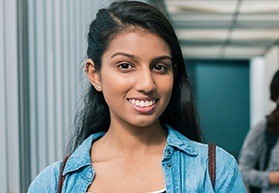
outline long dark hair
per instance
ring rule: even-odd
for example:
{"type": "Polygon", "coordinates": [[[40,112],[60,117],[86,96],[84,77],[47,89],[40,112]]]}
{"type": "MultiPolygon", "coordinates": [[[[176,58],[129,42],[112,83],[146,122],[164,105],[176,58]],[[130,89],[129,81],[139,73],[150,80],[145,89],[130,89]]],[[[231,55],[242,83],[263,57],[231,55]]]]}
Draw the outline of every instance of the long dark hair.
{"type": "MultiPolygon", "coordinates": [[[[170,101],[166,109],[160,117],[160,121],[162,125],[167,124],[175,129],[188,138],[197,141],[201,141],[200,132],[197,119],[196,111],[192,95],[181,49],[175,32],[167,18],[157,9],[146,3],[135,1],[123,1],[111,3],[108,8],[99,10],[94,21],[91,23],[88,35],[88,43],[87,56],[94,61],[95,69],[101,70],[101,58],[104,52],[108,47],[111,41],[120,31],[132,26],[145,29],[160,36],[169,46],[171,50],[172,60],[176,67],[176,74],[172,93],[170,101]]],[[[89,90],[84,100],[84,108],[76,114],[75,131],[69,144],[73,150],[87,138],[90,134],[102,131],[106,132],[110,124],[110,116],[108,107],[101,92],[96,91],[91,84],[89,90]]]]}
{"type": "Polygon", "coordinates": [[[277,102],[279,98],[279,70],[277,70],[272,79],[270,86],[270,98],[272,101],[277,103],[277,104],[276,108],[272,111],[270,115],[267,116],[267,119],[268,131],[273,134],[277,136],[279,136],[279,105],[277,102]]]}
{"type": "Polygon", "coordinates": [[[277,102],[275,101],[278,100],[279,96],[279,70],[277,70],[274,75],[271,82],[270,87],[270,98],[273,102],[277,102]]]}

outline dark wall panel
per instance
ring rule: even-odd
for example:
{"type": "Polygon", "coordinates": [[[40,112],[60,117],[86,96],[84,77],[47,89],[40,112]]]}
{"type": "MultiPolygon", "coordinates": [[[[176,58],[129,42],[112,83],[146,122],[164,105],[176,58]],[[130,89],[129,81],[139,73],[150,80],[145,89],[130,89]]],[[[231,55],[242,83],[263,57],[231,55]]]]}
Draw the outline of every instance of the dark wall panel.
{"type": "Polygon", "coordinates": [[[237,157],[250,124],[249,99],[249,61],[229,61],[217,60],[215,61],[192,61],[188,62],[189,70],[188,70],[192,81],[192,85],[195,92],[197,107],[204,136],[206,142],[213,142],[220,146],[232,154],[237,157]]]}

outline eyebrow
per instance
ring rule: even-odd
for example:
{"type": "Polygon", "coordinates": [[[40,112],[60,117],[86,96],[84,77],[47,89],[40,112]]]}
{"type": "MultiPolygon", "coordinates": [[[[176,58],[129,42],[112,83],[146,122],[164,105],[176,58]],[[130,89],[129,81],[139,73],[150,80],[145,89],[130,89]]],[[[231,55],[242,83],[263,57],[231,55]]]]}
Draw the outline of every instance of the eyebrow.
{"type": "MultiPolygon", "coordinates": [[[[112,58],[116,56],[120,55],[128,57],[132,59],[136,59],[136,56],[122,52],[116,52],[118,53],[114,53],[111,57],[112,58]]],[[[172,61],[172,60],[171,56],[167,55],[162,55],[164,56],[159,56],[154,58],[153,60],[152,58],[153,63],[154,61],[158,61],[162,60],[167,59],[171,61],[172,61]]]]}
{"type": "Polygon", "coordinates": [[[112,58],[119,55],[125,56],[133,59],[137,58],[133,55],[122,52],[118,52],[114,53],[111,57],[112,58]]]}

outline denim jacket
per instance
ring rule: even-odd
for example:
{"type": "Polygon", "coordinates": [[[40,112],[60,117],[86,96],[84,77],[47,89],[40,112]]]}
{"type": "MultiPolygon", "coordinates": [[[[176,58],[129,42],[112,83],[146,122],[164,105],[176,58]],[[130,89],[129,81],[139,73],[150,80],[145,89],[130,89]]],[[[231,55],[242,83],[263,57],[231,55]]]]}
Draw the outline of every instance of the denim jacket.
{"type": "MultiPolygon", "coordinates": [[[[228,153],[219,147],[216,150],[216,178],[215,191],[213,189],[208,170],[208,149],[207,145],[192,141],[182,135],[172,128],[168,127],[168,132],[167,141],[162,160],[162,167],[164,171],[167,193],[203,193],[201,192],[211,193],[216,192],[221,193],[241,193],[246,192],[238,167],[236,160],[228,153]]],[[[75,150],[68,160],[62,174],[66,176],[63,186],[62,193],[85,193],[88,187],[92,182],[95,174],[91,164],[90,151],[92,143],[104,135],[104,133],[97,133],[90,136],[75,150]]],[[[38,175],[29,187],[28,193],[56,193],[57,189],[61,162],[56,162],[45,169],[38,175]]]]}

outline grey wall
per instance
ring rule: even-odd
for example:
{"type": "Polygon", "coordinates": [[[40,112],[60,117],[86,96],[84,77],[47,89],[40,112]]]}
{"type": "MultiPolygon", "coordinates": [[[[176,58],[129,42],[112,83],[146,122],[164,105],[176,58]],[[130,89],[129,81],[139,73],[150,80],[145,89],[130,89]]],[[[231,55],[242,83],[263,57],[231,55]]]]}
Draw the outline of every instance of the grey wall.
{"type": "Polygon", "coordinates": [[[19,125],[18,118],[19,120],[18,109],[18,70],[17,62],[18,58],[17,45],[17,7],[16,0],[0,0],[0,71],[0,148],[0,193],[12,192],[19,192],[20,185],[19,162],[19,125]]]}
{"type": "Polygon", "coordinates": [[[76,111],[75,107],[76,103],[83,93],[82,86],[82,81],[83,75],[79,75],[82,71],[82,60],[85,56],[86,50],[86,34],[88,27],[100,5],[100,1],[96,1],[88,0],[84,1],[70,0],[63,0],[59,1],[53,0],[44,1],[28,0],[28,31],[29,63],[28,61],[29,84],[30,140],[30,155],[31,179],[34,179],[37,174],[46,166],[60,159],[64,156],[65,147],[74,115],[76,111]]]}
{"type": "Polygon", "coordinates": [[[84,90],[84,76],[82,72],[82,60],[85,56],[86,50],[86,33],[90,22],[95,16],[96,11],[101,7],[107,5],[109,1],[93,0],[60,0],[0,0],[0,148],[0,193],[8,193],[26,192],[27,188],[36,175],[49,164],[61,159],[66,154],[64,150],[76,109],[76,105],[84,90]]]}

